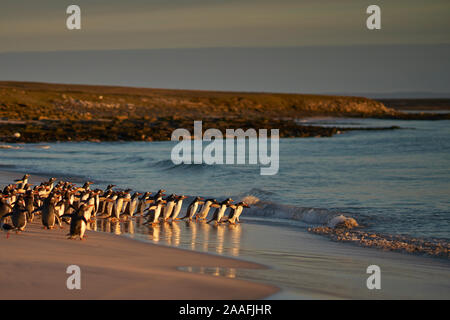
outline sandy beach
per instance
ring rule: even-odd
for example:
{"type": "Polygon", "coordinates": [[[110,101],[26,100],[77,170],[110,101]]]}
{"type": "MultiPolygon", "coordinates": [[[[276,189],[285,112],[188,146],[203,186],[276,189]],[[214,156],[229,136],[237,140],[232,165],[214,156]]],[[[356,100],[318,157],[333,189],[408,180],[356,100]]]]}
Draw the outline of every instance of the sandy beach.
{"type": "Polygon", "coordinates": [[[266,297],[278,291],[275,287],[240,280],[188,273],[176,269],[181,266],[206,267],[263,268],[257,264],[179,249],[149,244],[105,233],[87,232],[88,238],[83,241],[66,239],[67,227],[64,229],[44,230],[38,220],[28,225],[25,232],[18,234],[12,232],[7,240],[5,231],[1,234],[2,248],[0,255],[0,267],[2,271],[0,298],[5,299],[258,299],[266,297]],[[81,290],[68,290],[65,283],[70,275],[65,273],[69,265],[78,265],[81,269],[81,290]]]}
{"type": "MultiPolygon", "coordinates": [[[[265,267],[258,264],[207,254],[150,244],[106,233],[87,231],[87,240],[66,240],[68,226],[51,230],[42,229],[39,215],[33,223],[27,225],[26,230],[18,235],[12,231],[7,239],[7,232],[0,233],[2,248],[0,255],[0,267],[2,274],[0,281],[0,299],[258,299],[267,297],[279,290],[275,287],[241,280],[189,273],[177,270],[181,267],[212,267],[247,268],[259,269],[265,267]],[[69,275],[65,271],[69,265],[78,265],[81,269],[81,290],[67,290],[66,282],[69,275]]],[[[0,185],[5,185],[21,175],[16,173],[0,172],[0,185]]],[[[32,176],[30,183],[42,181],[40,177],[32,176]]]]}

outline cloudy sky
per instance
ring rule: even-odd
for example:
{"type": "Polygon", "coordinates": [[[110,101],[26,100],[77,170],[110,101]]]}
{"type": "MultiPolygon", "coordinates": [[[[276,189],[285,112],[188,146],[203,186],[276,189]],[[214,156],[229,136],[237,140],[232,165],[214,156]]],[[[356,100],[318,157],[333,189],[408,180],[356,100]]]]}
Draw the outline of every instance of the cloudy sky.
{"type": "Polygon", "coordinates": [[[0,0],[0,80],[24,80],[73,83],[112,84],[194,89],[323,93],[328,92],[358,93],[397,92],[443,92],[450,95],[450,0],[400,0],[378,1],[354,0],[115,0],[79,0],[75,1],[55,0],[0,0]],[[371,31],[366,28],[366,7],[377,3],[381,8],[382,30],[371,31]],[[81,30],[66,30],[66,9],[71,3],[81,6],[81,30]]]}
{"type": "Polygon", "coordinates": [[[2,0],[0,6],[0,51],[44,51],[67,50],[131,49],[222,47],[260,47],[373,44],[435,44],[450,43],[450,0],[399,0],[391,1],[339,0],[150,0],[79,0],[74,2],[59,0],[2,0]],[[369,31],[365,26],[367,5],[377,3],[382,9],[382,31],[369,31]],[[80,6],[82,13],[82,29],[78,31],[66,30],[67,6],[75,3],[80,6]]]}

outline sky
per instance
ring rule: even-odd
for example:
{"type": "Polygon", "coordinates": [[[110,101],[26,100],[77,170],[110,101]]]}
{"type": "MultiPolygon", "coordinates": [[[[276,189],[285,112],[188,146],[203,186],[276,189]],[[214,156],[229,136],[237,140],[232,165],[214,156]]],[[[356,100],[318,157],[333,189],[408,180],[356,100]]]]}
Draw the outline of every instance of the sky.
{"type": "Polygon", "coordinates": [[[76,1],[54,0],[1,0],[0,8],[0,80],[26,80],[70,83],[74,81],[83,83],[110,84],[196,89],[234,90],[236,79],[216,73],[232,68],[239,79],[245,78],[246,82],[238,81],[242,91],[261,91],[296,92],[306,90],[311,93],[332,92],[438,92],[450,93],[449,77],[444,77],[439,83],[432,77],[449,71],[449,61],[443,55],[450,44],[450,0],[423,1],[419,0],[372,1],[358,0],[173,0],[80,0],[76,1]],[[389,87],[379,81],[361,81],[362,76],[354,78],[341,73],[361,66],[364,61],[369,64],[374,79],[391,79],[389,87]],[[66,25],[66,7],[75,3],[81,7],[81,30],[67,30],[66,25]],[[372,3],[381,7],[381,30],[366,29],[367,8],[372,3]],[[129,66],[128,70],[138,70],[135,74],[120,66],[129,78],[111,79],[112,70],[125,60],[129,66]],[[313,65],[319,75],[329,79],[324,83],[317,81],[307,82],[313,76],[308,73],[292,75],[313,65]],[[267,69],[277,77],[262,84],[260,68],[267,69]],[[189,74],[179,75],[171,59],[167,59],[162,52],[174,57],[178,68],[189,70],[189,74]],[[135,63],[131,61],[136,52],[147,52],[152,62],[140,56],[135,63]],[[319,59],[324,49],[329,53],[324,64],[330,67],[326,70],[319,59]],[[80,64],[87,66],[85,76],[78,73],[80,64]],[[189,55],[189,49],[200,50],[197,55],[189,55]],[[73,67],[67,60],[69,55],[78,68],[73,67]],[[146,78],[139,73],[139,68],[147,71],[146,78]],[[229,54],[225,56],[216,48],[221,48],[229,54]],[[205,59],[203,64],[198,62],[200,55],[205,59]],[[259,64],[251,60],[263,58],[259,64]],[[402,68],[394,68],[397,62],[401,64],[402,68]],[[218,81],[211,83],[213,77],[219,77],[218,81]],[[287,54],[290,59],[280,62],[287,54]],[[340,64],[341,68],[335,68],[332,64],[340,64]],[[50,77],[45,70],[53,70],[50,77]],[[106,67],[102,60],[111,62],[106,67]],[[247,74],[255,74],[254,79],[247,74]],[[383,48],[391,53],[382,52],[383,48]]]}

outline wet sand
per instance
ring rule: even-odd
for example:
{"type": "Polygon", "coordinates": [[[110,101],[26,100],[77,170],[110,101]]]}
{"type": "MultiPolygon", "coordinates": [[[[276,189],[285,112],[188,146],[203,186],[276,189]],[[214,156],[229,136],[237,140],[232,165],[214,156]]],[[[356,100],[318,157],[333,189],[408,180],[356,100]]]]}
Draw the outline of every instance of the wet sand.
{"type": "MultiPolygon", "coordinates": [[[[39,217],[33,223],[27,225],[25,232],[18,234],[12,231],[7,239],[7,232],[0,232],[0,269],[2,273],[0,280],[0,299],[258,299],[268,297],[279,290],[273,286],[236,279],[222,278],[204,274],[196,274],[179,271],[178,267],[217,267],[261,269],[263,265],[213,255],[146,243],[110,234],[91,231],[87,231],[87,240],[67,240],[68,225],[63,229],[43,230],[39,217]],[[78,265],[81,269],[81,290],[69,290],[66,285],[67,278],[71,275],[65,272],[69,265],[78,265]]],[[[20,174],[0,172],[0,187],[20,177],[20,174]]],[[[40,177],[32,176],[30,183],[42,181],[40,177]]]]}

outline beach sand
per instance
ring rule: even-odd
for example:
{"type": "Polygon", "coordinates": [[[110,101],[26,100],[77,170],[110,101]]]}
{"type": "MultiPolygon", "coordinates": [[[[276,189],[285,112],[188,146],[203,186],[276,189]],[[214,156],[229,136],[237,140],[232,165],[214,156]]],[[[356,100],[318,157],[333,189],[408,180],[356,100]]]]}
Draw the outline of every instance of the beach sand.
{"type": "MultiPolygon", "coordinates": [[[[261,269],[265,266],[235,259],[146,243],[110,234],[91,231],[87,231],[87,239],[83,241],[66,239],[68,227],[43,230],[39,215],[34,222],[27,225],[26,230],[18,235],[12,231],[7,239],[7,232],[0,232],[1,249],[0,254],[0,269],[2,273],[0,280],[0,299],[258,299],[267,297],[278,291],[276,287],[264,284],[235,279],[216,277],[210,275],[189,273],[176,269],[183,266],[246,268],[261,269]],[[69,290],[65,284],[70,275],[65,272],[70,265],[78,265],[81,270],[81,290],[69,290]]],[[[1,186],[21,177],[21,174],[0,172],[0,182],[1,186]]],[[[33,176],[29,182],[40,182],[44,178],[33,176]]]]}

